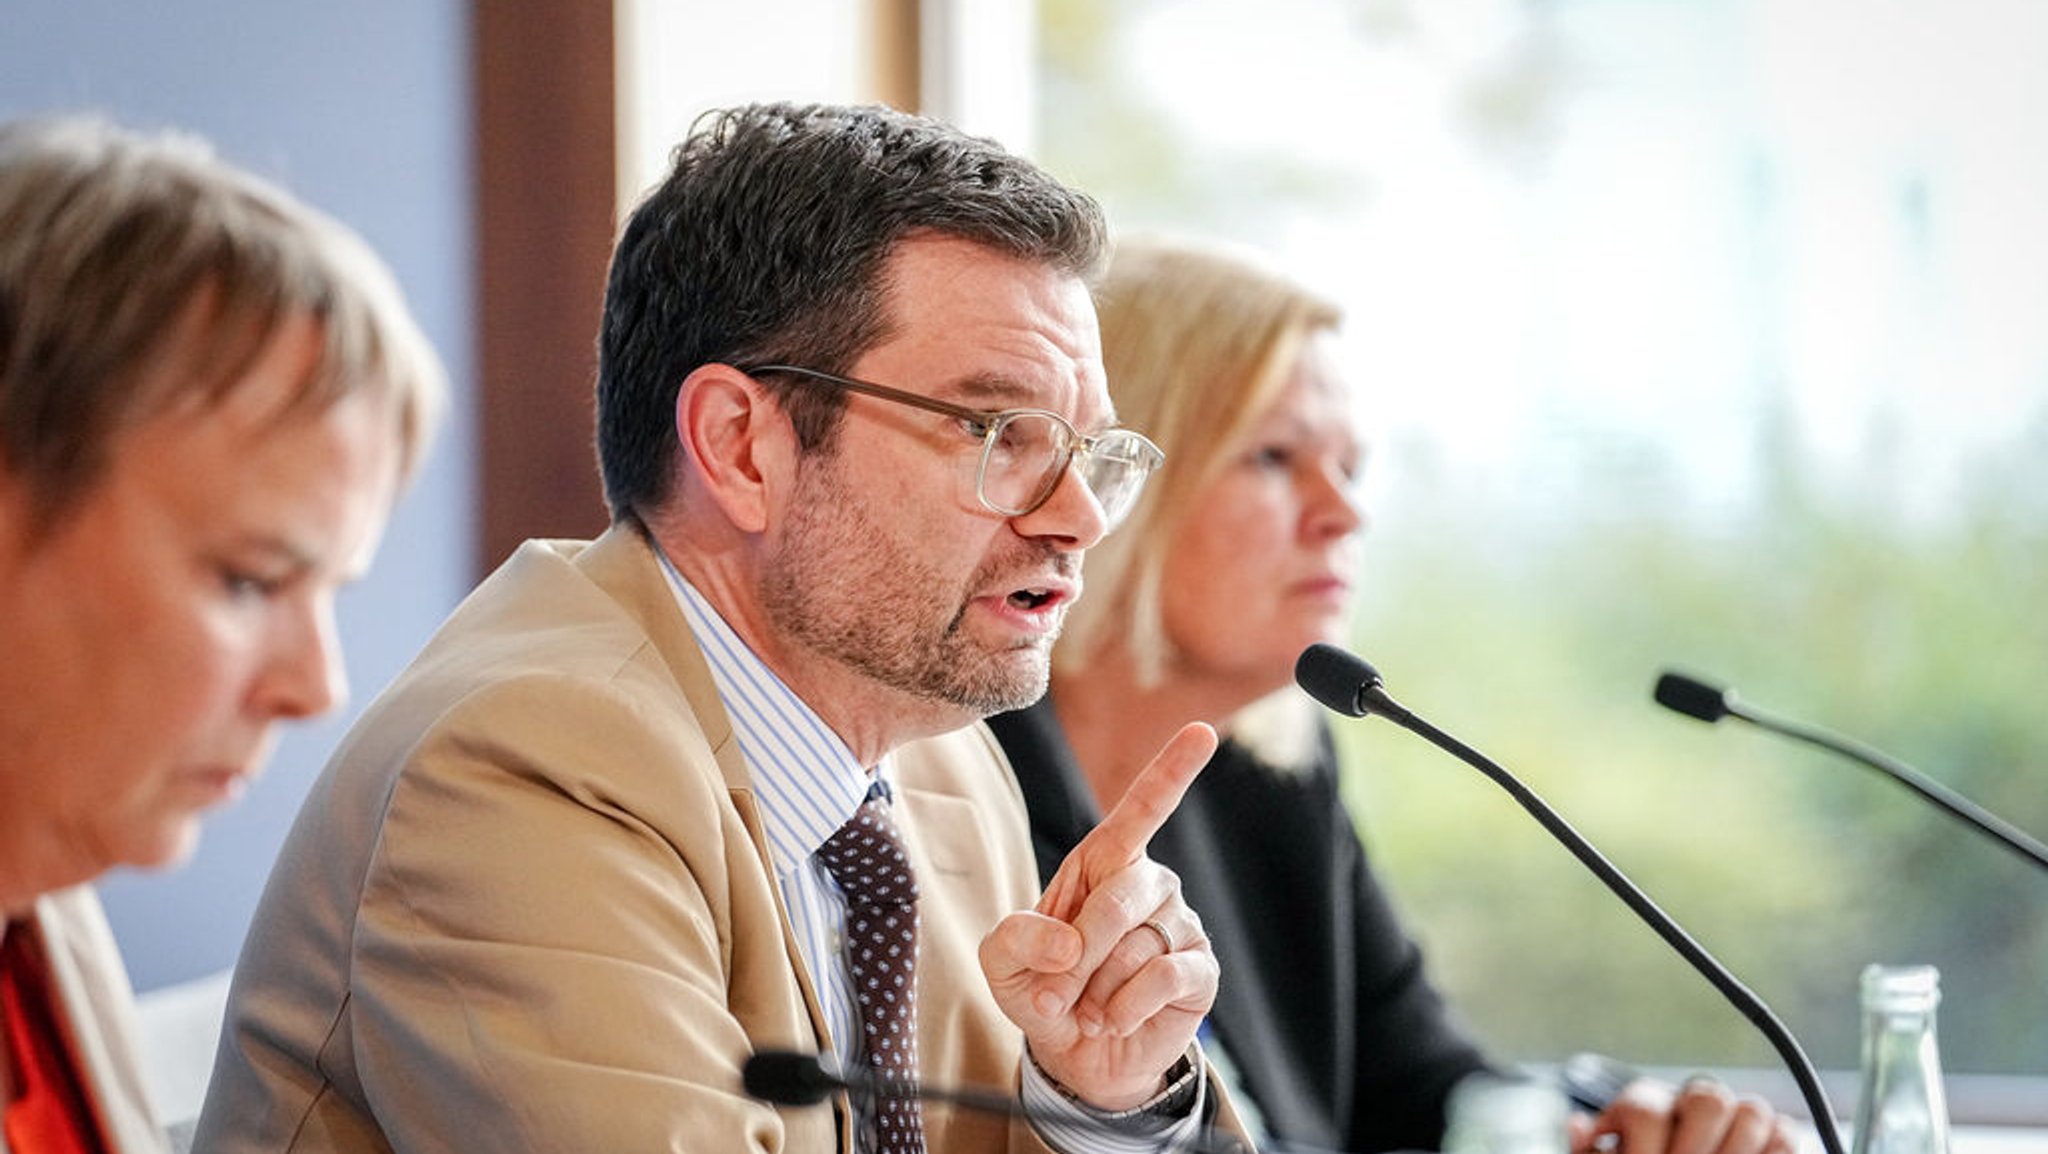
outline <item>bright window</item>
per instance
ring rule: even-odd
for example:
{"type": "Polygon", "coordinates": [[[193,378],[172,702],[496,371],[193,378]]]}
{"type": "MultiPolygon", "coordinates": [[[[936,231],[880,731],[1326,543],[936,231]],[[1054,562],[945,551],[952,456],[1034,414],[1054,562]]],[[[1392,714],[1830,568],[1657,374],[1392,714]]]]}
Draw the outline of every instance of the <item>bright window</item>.
{"type": "MultiPolygon", "coordinates": [[[[2048,14],[2033,0],[1042,0],[1036,151],[1046,164],[1103,199],[1117,228],[1174,227],[1258,244],[1346,304],[1350,362],[1377,438],[1376,507],[1356,641],[1405,703],[1519,771],[1773,1006],[1824,1068],[1856,1067],[1857,972],[1871,960],[1940,966],[1945,1063],[1958,1117],[2039,1116],[2048,1055],[2048,877],[1865,770],[1728,723],[1711,729],[1651,705],[1650,684],[1667,664],[1731,681],[1755,704],[1861,737],[2048,838],[2048,337],[2048,14]]],[[[1345,725],[1365,836],[1457,1005],[1501,1054],[1536,1061],[1588,1047],[1647,1064],[1776,1068],[1776,1056],[1740,1017],[1487,781],[1390,726],[1345,725]]]]}

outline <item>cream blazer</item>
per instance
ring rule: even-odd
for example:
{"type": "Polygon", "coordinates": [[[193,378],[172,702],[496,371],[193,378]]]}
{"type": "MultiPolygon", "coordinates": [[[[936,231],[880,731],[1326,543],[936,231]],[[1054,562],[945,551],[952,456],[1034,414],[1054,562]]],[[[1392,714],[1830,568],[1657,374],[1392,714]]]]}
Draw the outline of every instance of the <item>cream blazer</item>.
{"type": "MultiPolygon", "coordinates": [[[[351,732],[310,793],[260,902],[230,995],[226,1027],[194,1148],[204,1154],[434,1152],[850,1151],[850,1127],[834,1107],[776,1110],[742,1093],[740,1065],[755,1048],[832,1049],[827,1025],[783,910],[746,770],[711,678],[650,547],[635,530],[617,527],[595,542],[530,542],[477,589],[351,732]]],[[[1014,1091],[1022,1039],[989,997],[975,956],[981,936],[1005,913],[1030,906],[1038,891],[1021,798],[998,747],[980,725],[899,752],[898,817],[925,891],[919,982],[920,1053],[929,1082],[1014,1091]]],[[[931,1151],[1041,1150],[1028,1127],[936,1107],[926,1116],[931,1151]]]]}
{"type": "MultiPolygon", "coordinates": [[[[168,1144],[151,1108],[134,1042],[136,1034],[132,988],[96,894],[86,885],[41,896],[32,912],[47,953],[60,1019],[70,1034],[80,1062],[87,1092],[113,1150],[121,1154],[167,1154],[168,1144]]],[[[4,1135],[0,1135],[0,1154],[7,1150],[4,1135]]]]}

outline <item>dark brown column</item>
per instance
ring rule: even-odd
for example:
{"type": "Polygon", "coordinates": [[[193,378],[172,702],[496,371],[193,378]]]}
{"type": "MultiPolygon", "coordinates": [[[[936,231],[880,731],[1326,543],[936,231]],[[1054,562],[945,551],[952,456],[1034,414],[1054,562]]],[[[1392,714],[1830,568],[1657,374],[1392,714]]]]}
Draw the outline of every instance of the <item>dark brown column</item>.
{"type": "Polygon", "coordinates": [[[493,567],[527,536],[592,536],[606,524],[593,447],[592,391],[597,326],[616,210],[614,28],[610,0],[482,0],[474,5],[475,174],[479,288],[480,507],[479,576],[493,567]]]}

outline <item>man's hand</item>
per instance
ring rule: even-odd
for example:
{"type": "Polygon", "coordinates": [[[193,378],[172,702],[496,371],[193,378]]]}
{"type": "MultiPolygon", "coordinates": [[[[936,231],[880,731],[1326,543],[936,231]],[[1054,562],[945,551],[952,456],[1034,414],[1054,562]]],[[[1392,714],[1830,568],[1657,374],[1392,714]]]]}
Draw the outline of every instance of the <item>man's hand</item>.
{"type": "Polygon", "coordinates": [[[1097,1109],[1116,1111],[1138,1106],[1164,1090],[1164,1074],[1187,1049],[1215,997],[1220,972],[1197,914],[1182,901],[1178,876],[1146,857],[1146,847],[1218,746],[1213,728],[1194,722],[1183,728],[1136,778],[1109,814],[1067,857],[1034,909],[1004,918],[982,942],[979,960],[999,1007],[1023,1031],[1033,1058],[1058,1083],[1097,1109]]]}
{"type": "Polygon", "coordinates": [[[1574,1117],[1572,1148],[1576,1154],[1611,1147],[1621,1154],[1794,1154],[1799,1148],[1789,1124],[1757,1096],[1736,1094],[1715,1079],[1691,1078],[1675,1090],[1665,1083],[1641,1078],[1631,1083],[1595,1118],[1574,1117]]]}

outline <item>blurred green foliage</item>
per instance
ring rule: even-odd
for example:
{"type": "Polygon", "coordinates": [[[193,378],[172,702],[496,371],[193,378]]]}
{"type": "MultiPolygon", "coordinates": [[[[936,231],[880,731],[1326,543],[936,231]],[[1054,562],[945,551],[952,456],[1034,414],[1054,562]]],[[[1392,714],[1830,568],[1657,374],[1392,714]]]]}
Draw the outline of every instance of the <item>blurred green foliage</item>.
{"type": "MultiPolygon", "coordinates": [[[[1944,972],[1943,1041],[1952,1070],[2029,1073],[2048,1070],[2048,1039],[2037,1012],[2048,984],[2048,877],[1868,769],[1731,721],[1711,727],[1653,706],[1648,692],[1668,666],[1731,683],[1760,708],[1847,733],[1902,759],[2038,835],[2048,836],[2048,728],[2041,724],[2041,687],[2048,682],[2048,516],[2048,447],[2037,429],[1982,466],[1982,484],[1940,527],[1906,527],[1857,494],[1768,493],[1748,516],[1716,527],[1679,523],[1631,476],[1592,477],[1609,502],[1528,525],[1470,493],[1421,487],[1382,516],[1371,544],[1357,641],[1402,701],[1517,771],[1773,1007],[1825,1066],[1855,1065],[1856,974],[1867,961],[1935,963],[1944,972]]],[[[1489,781],[1390,726],[1345,726],[1354,812],[1447,987],[1481,1034],[1518,1057],[1546,1057],[1587,1045],[1655,1064],[1776,1064],[1750,1027],[1489,781]]]]}

